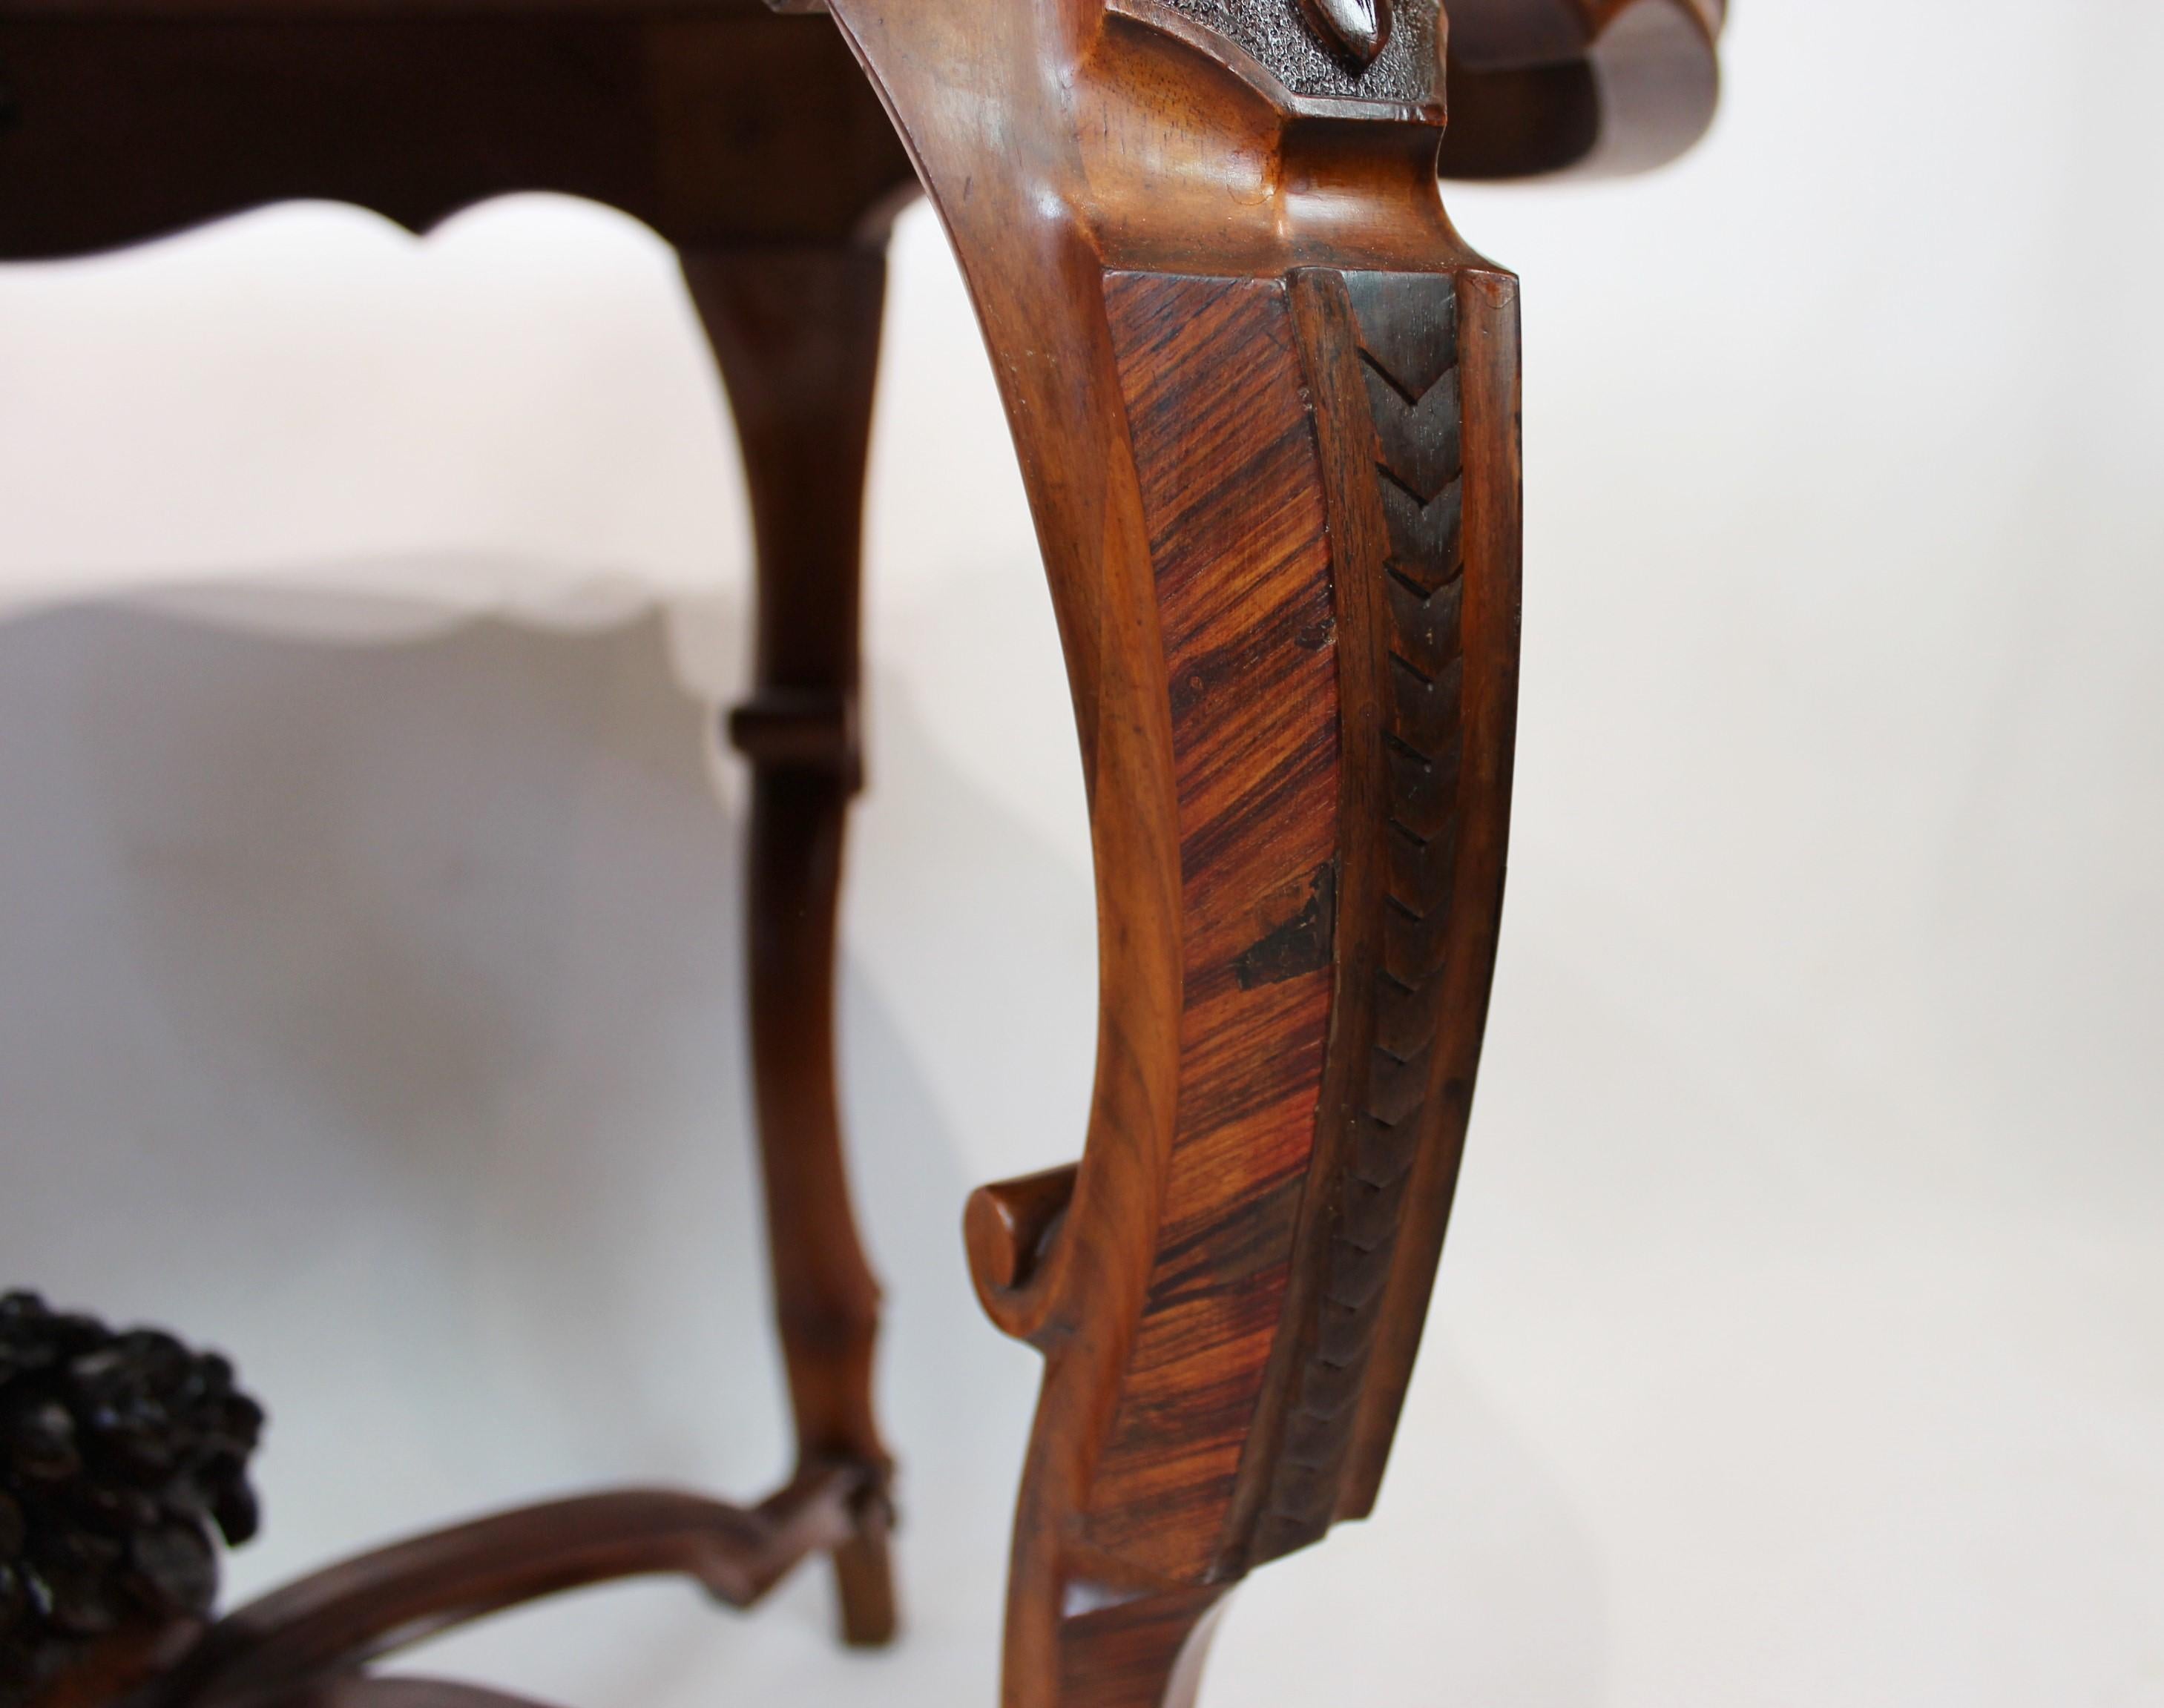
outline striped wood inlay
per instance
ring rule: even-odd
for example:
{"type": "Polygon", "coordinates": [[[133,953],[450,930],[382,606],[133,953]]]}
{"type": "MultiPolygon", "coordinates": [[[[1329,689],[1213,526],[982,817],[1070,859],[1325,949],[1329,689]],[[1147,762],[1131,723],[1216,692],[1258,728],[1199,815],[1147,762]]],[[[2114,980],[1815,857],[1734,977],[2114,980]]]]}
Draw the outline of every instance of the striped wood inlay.
{"type": "Polygon", "coordinates": [[[1088,1506],[1090,1541],[1163,1577],[1194,1581],[1210,1575],[1284,1309],[1290,1245],[1313,1147],[1331,983],[1329,863],[1334,852],[1339,733],[1329,551],[1314,437],[1284,286],[1278,282],[1116,273],[1106,291],[1152,545],[1170,695],[1185,921],[1183,1025],[1175,1136],[1149,1293],[1088,1506]]]}

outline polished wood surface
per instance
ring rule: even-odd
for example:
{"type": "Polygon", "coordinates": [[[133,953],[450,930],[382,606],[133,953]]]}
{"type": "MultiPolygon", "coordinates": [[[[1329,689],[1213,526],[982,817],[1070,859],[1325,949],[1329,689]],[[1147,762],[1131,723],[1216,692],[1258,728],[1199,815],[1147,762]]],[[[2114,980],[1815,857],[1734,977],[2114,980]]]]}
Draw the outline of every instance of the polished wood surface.
{"type": "Polygon", "coordinates": [[[890,219],[920,187],[943,219],[978,311],[1030,496],[1066,660],[1090,808],[1100,930],[1097,1080],[1074,1164],[977,1192],[963,1234],[987,1313],[1046,1360],[1011,1545],[1005,1708],[1184,1708],[1227,1592],[1244,1574],[1373,1506],[1416,1354],[1468,1121],[1500,923],[1517,684],[1520,524],[1517,282],[1458,236],[1438,181],[1635,170],[1673,157],[1710,121],[1721,0],[788,0],[775,16],[734,0],[0,0],[0,257],[81,253],[286,196],[334,196],[421,229],[475,198],[527,188],[594,196],[643,218],[679,249],[739,425],[757,532],[760,611],[753,694],[728,730],[754,767],[749,898],[754,1064],[777,1310],[798,1439],[795,1481],[756,1514],[643,1495],[502,1517],[341,1567],[223,1622],[169,1676],[159,1704],[275,1700],[338,1708],[470,1708],[467,1696],[339,1675],[398,1636],[622,1569],[686,1569],[740,1602],[806,1552],[833,1553],[850,1641],[893,1632],[888,1456],[870,1400],[878,1295],[849,1209],[834,1072],[834,934],[848,803],[859,787],[860,508],[890,219]]]}
{"type": "Polygon", "coordinates": [[[142,1708],[218,1708],[301,1687],[468,1621],[551,1594],[633,1576],[670,1574],[691,1577],[717,1600],[735,1607],[750,1607],[807,1553],[842,1545],[854,1532],[863,1475],[838,1468],[800,1480],[751,1510],[672,1491],[623,1491],[525,1507],[390,1546],[297,1581],[225,1616],[143,1699],[142,1708]]]}
{"type": "MultiPolygon", "coordinates": [[[[636,216],[687,252],[747,242],[839,241],[883,221],[917,183],[876,102],[830,27],[817,18],[776,17],[749,0],[0,0],[0,258],[49,257],[132,243],[252,207],[297,197],[344,200],[422,231],[474,201],[518,191],[554,191],[600,200],[636,216]]],[[[1482,178],[1644,167],[1678,154],[1705,128],[1715,95],[1713,0],[1460,0],[1448,19],[1450,122],[1439,156],[1444,176],[1482,178]]],[[[1180,14],[1151,0],[1121,0],[1132,11],[1187,29],[1180,14]]]]}
{"type": "Polygon", "coordinates": [[[1515,285],[1457,238],[1436,191],[1442,89],[1393,81],[1370,106],[1296,53],[1271,65],[1182,18],[1053,3],[988,13],[956,0],[834,0],[834,13],[880,86],[953,239],[1002,382],[1062,625],[1090,793],[1101,925],[1100,1069],[1088,1136],[1071,1186],[995,1190],[970,1217],[979,1283],[1001,1324],[1043,1349],[1048,1369],[1016,1522],[1007,1637],[1007,1708],[1184,1702],[1223,1592],[1247,1569],[1371,1502],[1412,1360],[1457,1170],[1495,947],[1518,646],[1515,285]]]}
{"type": "Polygon", "coordinates": [[[838,1462],[867,1470],[860,1527],[835,1554],[845,1638],[854,1644],[883,1643],[895,1633],[896,1611],[886,1540],[888,1457],[872,1411],[873,1353],[880,1298],[850,1213],[836,1079],[834,968],[845,814],[862,778],[857,709],[861,510],[885,281],[884,233],[846,245],[758,247],[685,257],[685,270],[732,398],[748,477],[757,543],[759,613],[753,699],[731,714],[730,737],[754,763],[747,909],[754,1075],[779,1321],[796,1424],[799,1472],[838,1462]]]}
{"type": "Polygon", "coordinates": [[[0,86],[9,116],[0,128],[0,259],[78,254],[142,239],[269,202],[306,197],[349,202],[421,231],[477,200],[515,191],[549,191],[589,197],[631,213],[687,253],[731,244],[846,240],[914,194],[915,180],[887,123],[830,27],[745,6],[617,12],[381,4],[328,9],[304,5],[56,8],[0,3],[0,86]]]}

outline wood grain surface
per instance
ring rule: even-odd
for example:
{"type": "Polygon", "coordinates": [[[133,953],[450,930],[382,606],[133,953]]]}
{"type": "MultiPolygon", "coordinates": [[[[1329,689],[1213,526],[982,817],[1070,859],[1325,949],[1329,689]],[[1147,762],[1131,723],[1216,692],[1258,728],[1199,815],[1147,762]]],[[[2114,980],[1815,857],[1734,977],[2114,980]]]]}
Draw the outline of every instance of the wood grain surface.
{"type": "Polygon", "coordinates": [[[684,1569],[742,1602],[808,1552],[835,1554],[849,1639],[882,1641],[896,1622],[885,1545],[890,1464],[870,1405],[877,1294],[849,1213],[833,1077],[833,963],[845,809],[858,784],[859,506],[889,221],[920,186],[943,219],[978,311],[1030,496],[1066,660],[1090,801],[1100,931],[1097,1077],[1075,1164],[978,1192],[964,1228],[974,1285],[994,1322],[1043,1352],[1046,1375],[1018,1496],[1006,1624],[1005,1708],[1185,1708],[1231,1585],[1374,1503],[1426,1318],[1467,1129],[1500,929],[1516,696],[1520,557],[1517,286],[1458,237],[1437,179],[1631,169],[1678,153],[1711,117],[1720,0],[829,0],[832,18],[775,15],[721,0],[0,0],[0,257],[81,253],[288,196],[347,199],[420,230],[480,196],[545,188],[609,201],[677,244],[737,410],[759,534],[761,612],[755,693],[729,726],[754,768],[751,886],[754,1051],[777,1304],[800,1451],[790,1487],[754,1512],[649,1495],[502,1517],[336,1569],[213,1628],[157,1706],[260,1700],[323,1708],[468,1708],[468,1693],[342,1676],[389,1643],[539,1592],[628,1570],[684,1569]]]}

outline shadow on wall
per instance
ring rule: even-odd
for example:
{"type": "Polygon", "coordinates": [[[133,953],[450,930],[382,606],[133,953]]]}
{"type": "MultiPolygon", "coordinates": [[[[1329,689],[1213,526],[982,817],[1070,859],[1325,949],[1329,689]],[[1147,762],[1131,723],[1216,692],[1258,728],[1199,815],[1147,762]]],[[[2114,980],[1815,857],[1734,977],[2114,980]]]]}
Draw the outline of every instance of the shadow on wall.
{"type": "MultiPolygon", "coordinates": [[[[676,688],[659,621],[571,638],[492,623],[390,647],[276,641],[123,608],[72,608],[0,627],[0,1277],[129,1320],[160,1321],[232,1353],[274,1413],[262,1466],[266,1537],[234,1559],[236,1595],[410,1528],[560,1489],[624,1479],[757,1491],[784,1467],[783,1397],[767,1318],[740,991],[740,824],[712,786],[707,716],[676,688]]],[[[874,789],[858,822],[843,985],[844,1080],[860,1206],[890,1301],[881,1367],[883,1417],[903,1464],[901,1560],[909,1639],[886,1657],[848,1656],[831,1643],[827,1585],[807,1573],[749,1621],[717,1616],[680,1585],[626,1587],[516,1615],[437,1645],[425,1664],[587,1708],[685,1708],[731,1694],[933,1708],[994,1700],[1007,1526],[1037,1365],[979,1318],[961,1260],[959,1208],[976,1179],[1074,1154],[1086,1098],[1093,928],[1087,872],[953,762],[906,677],[875,683],[874,789]]],[[[1515,1679],[1516,1701],[1583,1708],[1595,1699],[1603,1630],[1598,1574],[1560,1496],[1444,1348],[1429,1360],[1450,1432],[1414,1455],[1447,1474],[1395,1481],[1391,1532],[1355,1527],[1331,1545],[1330,1569],[1277,1569],[1302,1608],[1286,1629],[1361,1661],[1379,1629],[1425,1630],[1448,1606],[1452,1679],[1515,1679]],[[1378,1572],[1406,1605],[1373,1606],[1378,1572]]],[[[1230,1695],[1273,1634],[1237,1613],[1224,1643],[1230,1695]]],[[[927,633],[963,633],[984,592],[963,587],[917,614],[927,633]]],[[[1274,1599],[1259,1583],[1242,1597],[1267,1625],[1274,1599]]],[[[1378,1700],[1404,1686],[1379,1649],[1378,1700]]]]}
{"type": "Polygon", "coordinates": [[[10,1266],[59,1296],[160,1318],[229,1344],[281,1412],[266,1465],[274,1512],[334,1547],[465,1501],[518,1493],[555,1460],[708,1470],[685,1427],[718,1407],[760,1470],[780,1449],[764,1394],[687,1373],[757,1363],[753,1312],[671,1310],[669,1297],[756,1294],[759,1238],[744,1140],[731,827],[698,789],[699,722],[670,689],[650,630],[573,642],[484,626],[423,646],[364,649],[274,644],[118,610],[69,610],[0,630],[0,1071],[7,1087],[10,1266]],[[321,1495],[282,1490],[284,1463],[308,1455],[316,1409],[345,1438],[360,1423],[396,1494],[344,1524],[304,1510],[321,1495]],[[675,1241],[701,1264],[691,1275],[591,1258],[675,1241]],[[559,1396],[480,1441],[473,1426],[542,1381],[559,1396]],[[635,1331],[655,1313],[691,1358],[654,1360],[635,1331]]]}
{"type": "MultiPolygon", "coordinates": [[[[769,1331],[743,1035],[738,830],[707,782],[706,715],[674,687],[659,621],[575,640],[487,624],[420,644],[364,648],[270,642],[123,610],[77,608],[0,627],[0,1234],[8,1281],[127,1319],[160,1321],[232,1352],[275,1416],[261,1470],[267,1537],[234,1561],[239,1592],[410,1527],[552,1489],[624,1477],[756,1491],[784,1468],[783,1398],[769,1331]]],[[[925,1482],[959,1470],[985,1496],[940,1491],[936,1555],[970,1555],[983,1614],[971,1665],[990,1668],[1011,1480],[981,1470],[1017,1464],[1033,1372],[980,1323],[963,1277],[957,1223],[967,1184],[910,1057],[861,978],[848,975],[844,998],[863,1203],[895,1299],[884,1360],[889,1427],[916,1476],[903,1499],[933,1504],[925,1482]],[[955,1417],[956,1382],[980,1402],[955,1417]]],[[[617,1648],[615,1675],[532,1645],[537,1623],[508,1659],[555,1695],[590,1670],[597,1700],[624,1687],[622,1658],[644,1652],[638,1697],[655,1700],[654,1643],[617,1648]]],[[[788,1655],[827,1663],[822,1585],[799,1594],[788,1655]]],[[[1030,871],[976,801],[965,814],[990,861],[1030,871]]],[[[670,1614],[737,1631],[670,1592],[670,1614]]],[[[460,1638],[478,1665],[498,1647],[460,1638]]]]}

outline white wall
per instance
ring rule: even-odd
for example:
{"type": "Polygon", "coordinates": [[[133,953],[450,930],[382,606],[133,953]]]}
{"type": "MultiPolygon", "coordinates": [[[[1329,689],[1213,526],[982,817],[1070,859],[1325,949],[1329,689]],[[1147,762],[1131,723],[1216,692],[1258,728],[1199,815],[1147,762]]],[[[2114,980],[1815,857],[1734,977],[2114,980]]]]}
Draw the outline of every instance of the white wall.
{"type": "MultiPolygon", "coordinates": [[[[2164,1702],[2164,334],[2150,301],[2164,258],[2151,86],[2164,14],[2135,0],[1738,1],[1723,118],[1696,156],[1657,179],[1585,189],[1453,194],[1461,226],[1526,278],[1528,589],[1521,809],[1489,1061],[1437,1309],[1380,1514],[1243,1590],[1213,1666],[1209,1705],[1636,1708],[2164,1702]]],[[[114,259],[0,273],[0,1279],[222,1344],[271,1402],[265,1539],[234,1560],[240,1591],[404,1527],[546,1490],[630,1476],[759,1489],[784,1457],[748,1169],[733,773],[712,773],[702,698],[727,696],[743,651],[746,548],[725,421],[664,252],[601,210],[531,200],[478,210],[420,244],[349,210],[286,209],[114,259]]],[[[620,1590],[459,1638],[431,1661],[595,1708],[728,1700],[990,1702],[1005,1509],[1033,1387],[1032,1360],[976,1320],[953,1225],[968,1185],[1072,1154],[1088,1090],[1092,927],[1079,786],[1048,607],[988,375],[939,234],[920,211],[901,232],[874,494],[872,766],[848,905],[847,1089],[871,1237],[894,1298],[884,1381],[905,1484],[907,1643],[875,1660],[833,1651],[813,1579],[751,1622],[714,1617],[677,1587],[620,1590]]]]}

